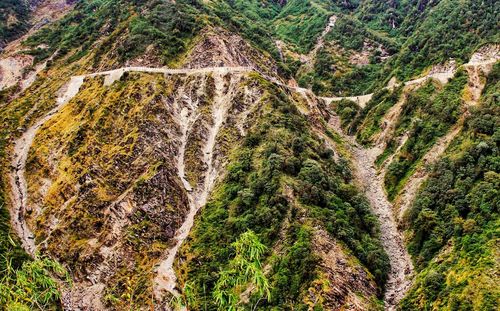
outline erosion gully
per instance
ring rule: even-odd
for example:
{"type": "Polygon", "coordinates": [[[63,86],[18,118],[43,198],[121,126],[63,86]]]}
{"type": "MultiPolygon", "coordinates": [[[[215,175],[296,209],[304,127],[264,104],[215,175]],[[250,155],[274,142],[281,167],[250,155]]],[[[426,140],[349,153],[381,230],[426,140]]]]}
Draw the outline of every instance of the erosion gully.
{"type": "MultiPolygon", "coordinates": [[[[178,250],[188,235],[198,211],[206,202],[218,175],[217,169],[214,165],[214,151],[217,135],[226,117],[228,109],[228,99],[222,90],[223,86],[222,75],[231,72],[247,72],[253,69],[245,67],[224,67],[193,69],[178,69],[135,67],[128,67],[105,72],[95,73],[85,76],[73,76],[57,99],[55,107],[23,133],[21,137],[15,141],[11,170],[9,176],[12,195],[11,221],[14,229],[20,238],[24,249],[33,256],[36,252],[34,237],[27,224],[24,216],[27,209],[27,186],[25,176],[25,167],[30,147],[39,128],[55,114],[78,93],[85,77],[101,75],[106,77],[105,84],[109,85],[126,71],[157,72],[168,74],[215,73],[216,95],[212,111],[212,121],[203,150],[203,161],[207,168],[203,181],[200,185],[193,186],[185,179],[184,156],[190,129],[197,117],[197,104],[192,102],[182,108],[179,117],[182,134],[177,165],[178,175],[183,183],[189,198],[189,212],[184,222],[177,232],[175,238],[176,243],[169,251],[157,270],[159,275],[155,281],[158,288],[168,291],[174,296],[178,295],[176,288],[176,277],[172,266],[178,250]]],[[[382,174],[378,174],[374,165],[374,161],[381,151],[381,147],[364,148],[357,143],[354,138],[345,134],[340,127],[340,120],[334,115],[328,124],[346,140],[351,154],[357,181],[364,190],[373,210],[380,223],[381,241],[389,257],[391,267],[384,299],[387,310],[394,310],[411,285],[413,270],[411,259],[406,249],[402,235],[398,230],[392,204],[388,201],[384,191],[382,174]]],[[[469,62],[466,66],[490,66],[495,60],[469,62]]],[[[432,74],[425,78],[450,78],[450,72],[432,74]]],[[[328,103],[342,98],[326,98],[316,97],[328,103]]],[[[423,82],[422,78],[404,83],[408,85],[423,82]]],[[[304,89],[292,88],[293,90],[304,93],[304,89]]],[[[281,83],[274,81],[284,87],[290,87],[281,83]]]]}

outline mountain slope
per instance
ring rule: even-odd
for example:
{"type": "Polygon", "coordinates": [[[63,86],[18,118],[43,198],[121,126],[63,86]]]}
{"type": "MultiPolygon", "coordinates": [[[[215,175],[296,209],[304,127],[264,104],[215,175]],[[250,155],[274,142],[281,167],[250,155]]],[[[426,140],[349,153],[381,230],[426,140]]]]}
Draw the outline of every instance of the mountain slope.
{"type": "Polygon", "coordinates": [[[8,43],[0,56],[0,187],[0,269],[7,271],[0,284],[1,308],[123,310],[127,309],[260,310],[396,310],[464,308],[495,309],[498,208],[496,149],[498,60],[500,56],[495,18],[498,8],[497,2],[451,1],[301,1],[84,0],[76,2],[45,1],[33,3],[22,19],[27,27],[0,39],[8,43]],[[40,24],[38,17],[50,16],[40,24]]]}
{"type": "Polygon", "coordinates": [[[479,310],[494,310],[498,305],[498,288],[495,284],[496,274],[498,270],[498,249],[496,245],[498,241],[498,168],[493,164],[498,155],[498,112],[499,68],[498,63],[488,76],[487,83],[482,95],[479,107],[473,109],[471,115],[467,120],[461,133],[454,141],[437,164],[432,169],[432,174],[420,190],[407,216],[411,233],[409,248],[415,257],[420,272],[415,285],[402,305],[404,309],[411,310],[417,306],[423,306],[431,308],[471,308],[479,310]]]}

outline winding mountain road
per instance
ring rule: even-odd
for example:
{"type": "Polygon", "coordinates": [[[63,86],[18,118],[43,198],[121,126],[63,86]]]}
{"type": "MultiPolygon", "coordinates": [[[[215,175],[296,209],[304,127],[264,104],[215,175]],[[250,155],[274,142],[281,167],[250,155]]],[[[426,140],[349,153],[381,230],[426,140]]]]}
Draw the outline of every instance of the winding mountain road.
{"type": "Polygon", "coordinates": [[[23,246],[27,253],[34,256],[36,252],[36,246],[34,240],[34,236],[27,224],[24,215],[29,209],[27,205],[28,200],[27,193],[27,185],[25,177],[25,170],[28,153],[37,132],[39,128],[55,114],[78,93],[79,89],[83,82],[84,76],[76,76],[71,78],[70,82],[66,85],[62,91],[62,95],[57,98],[55,107],[51,110],[42,118],[26,130],[23,134],[14,144],[14,154],[12,162],[12,168],[10,174],[10,185],[12,190],[12,194],[11,198],[12,202],[11,215],[11,221],[14,229],[21,239],[23,246]]]}
{"type": "Polygon", "coordinates": [[[205,204],[218,176],[218,170],[213,166],[216,137],[227,115],[229,100],[222,92],[224,85],[223,76],[227,73],[243,73],[253,71],[248,67],[210,67],[199,69],[180,69],[137,67],[125,67],[119,69],[77,76],[73,76],[67,84],[61,88],[59,96],[53,109],[26,130],[14,143],[14,148],[11,171],[9,173],[9,180],[12,193],[11,198],[12,202],[10,212],[12,225],[16,233],[20,237],[24,250],[32,256],[36,255],[35,237],[26,221],[25,214],[30,210],[28,204],[28,196],[25,167],[31,145],[39,129],[68,103],[73,97],[77,95],[86,77],[104,76],[104,85],[109,86],[115,81],[120,79],[125,72],[136,72],[159,73],[167,75],[182,75],[213,74],[216,84],[216,91],[212,117],[212,123],[203,152],[204,156],[203,161],[207,168],[202,186],[192,187],[184,177],[184,155],[190,127],[196,118],[197,108],[192,102],[190,107],[183,107],[179,118],[183,131],[183,135],[179,153],[178,166],[178,174],[182,181],[189,197],[189,212],[184,222],[175,235],[176,242],[173,248],[169,250],[166,258],[160,265],[158,271],[162,273],[155,281],[157,290],[166,290],[174,295],[178,295],[176,288],[176,277],[172,266],[176,255],[179,248],[187,237],[193,224],[196,213],[205,204]]]}
{"type": "Polygon", "coordinates": [[[10,209],[12,226],[17,234],[21,239],[23,247],[31,256],[35,255],[36,251],[34,236],[27,224],[24,216],[29,209],[27,205],[27,185],[25,177],[25,168],[29,150],[39,129],[69,102],[78,92],[86,77],[105,76],[105,85],[109,85],[113,82],[118,79],[126,72],[139,72],[162,73],[167,75],[180,74],[202,74],[211,73],[224,74],[230,72],[246,72],[251,71],[251,68],[245,67],[220,67],[197,69],[179,69],[159,68],[137,67],[127,67],[119,69],[85,75],[73,76],[67,84],[60,89],[61,95],[56,99],[56,103],[53,109],[26,130],[14,143],[14,149],[11,170],[9,174],[9,178],[12,195],[11,194],[12,208],[10,209]]]}
{"type": "MultiPolygon", "coordinates": [[[[385,295],[386,310],[395,310],[397,304],[404,296],[411,285],[411,278],[413,271],[412,261],[406,249],[402,235],[397,228],[393,213],[393,207],[388,201],[384,192],[382,177],[375,171],[374,162],[380,150],[362,148],[355,142],[354,138],[343,133],[338,117],[334,116],[330,124],[349,144],[349,148],[352,154],[358,182],[363,187],[375,214],[379,219],[381,226],[381,237],[382,243],[390,259],[391,269],[385,295]]],[[[27,187],[25,176],[25,167],[30,147],[39,128],[68,103],[78,92],[86,77],[105,76],[104,85],[110,85],[126,72],[144,72],[169,74],[201,74],[214,73],[220,76],[229,72],[240,73],[256,70],[249,67],[219,67],[195,69],[181,69],[134,67],[126,67],[119,69],[72,77],[57,99],[55,107],[23,133],[14,143],[14,151],[12,163],[12,169],[9,175],[12,194],[12,201],[11,216],[13,228],[21,239],[24,248],[31,256],[37,252],[33,234],[26,223],[24,216],[28,209],[27,187]]],[[[162,287],[175,295],[175,286],[176,278],[172,268],[173,261],[180,246],[189,233],[196,213],[205,203],[214,184],[217,174],[212,164],[216,136],[227,114],[227,107],[220,92],[221,80],[216,80],[216,99],[212,116],[213,124],[204,147],[204,162],[208,168],[201,186],[194,189],[184,177],[184,167],[183,150],[179,151],[180,156],[178,160],[178,173],[189,195],[190,209],[187,219],[178,231],[175,238],[177,242],[158,271],[165,272],[166,276],[162,287]]],[[[429,78],[434,78],[445,81],[452,77],[454,73],[447,72],[433,73],[421,78],[405,82],[405,86],[423,82],[429,78]]],[[[360,107],[371,99],[372,94],[368,94],[357,97],[316,97],[330,103],[337,100],[357,98],[360,107]]],[[[184,137],[186,141],[189,127],[194,111],[183,111],[180,116],[186,120],[180,122],[185,133],[184,137]]],[[[264,76],[274,82],[282,86],[304,94],[313,92],[309,90],[287,86],[276,79],[264,76]]],[[[481,65],[495,63],[498,59],[467,64],[467,66],[481,65]]],[[[181,147],[185,149],[185,141],[181,147]]],[[[407,200],[412,201],[412,197],[407,200]]]]}

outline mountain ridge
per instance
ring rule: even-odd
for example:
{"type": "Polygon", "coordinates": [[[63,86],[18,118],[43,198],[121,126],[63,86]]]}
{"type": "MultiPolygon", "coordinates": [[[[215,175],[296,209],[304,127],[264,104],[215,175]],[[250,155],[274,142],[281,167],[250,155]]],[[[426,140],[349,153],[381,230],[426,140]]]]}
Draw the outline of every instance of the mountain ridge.
{"type": "MultiPolygon", "coordinates": [[[[400,74],[400,49],[379,64],[357,60],[353,70],[378,73],[353,79],[364,90],[365,81],[372,84],[372,93],[357,96],[355,87],[335,85],[350,74],[337,72],[334,80],[316,73],[329,71],[320,58],[337,55],[337,47],[352,51],[337,28],[344,17],[369,21],[366,29],[355,34],[363,36],[360,57],[379,57],[374,41],[395,38],[405,22],[393,17],[401,5],[395,1],[390,4],[387,29],[366,17],[368,0],[361,4],[293,1],[208,2],[160,1],[143,4],[124,0],[107,2],[82,1],[23,42],[31,51],[19,51],[19,40],[6,48],[0,63],[3,73],[9,61],[31,55],[16,66],[13,80],[0,74],[2,122],[6,125],[0,136],[3,184],[0,204],[18,187],[11,209],[11,218],[26,251],[33,256],[35,249],[66,266],[74,283],[72,289],[60,276],[58,286],[64,294],[42,304],[48,307],[61,303],[65,309],[181,308],[186,304],[192,309],[256,308],[349,309],[354,310],[411,308],[419,304],[462,303],[434,286],[438,301],[421,289],[434,276],[432,256],[443,256],[440,242],[425,248],[415,213],[423,217],[442,217],[442,211],[417,210],[434,179],[427,166],[436,167],[470,130],[471,118],[491,104],[499,52],[497,44],[484,44],[464,65],[462,59],[432,59],[432,69],[400,74]],[[315,75],[312,79],[343,91],[338,97],[300,78],[309,71],[315,75]],[[309,41],[308,61],[292,44],[309,41]],[[242,252],[246,247],[262,247],[256,261],[242,252]],[[109,16],[115,4],[114,26],[98,18],[109,16]],[[252,270],[236,269],[239,260],[252,265],[252,270]],[[438,109],[445,111],[429,117],[425,115],[438,109]],[[429,131],[428,123],[436,125],[437,132],[429,131]],[[270,36],[257,36],[271,29],[270,36]],[[302,22],[311,26],[300,30],[302,22]],[[373,36],[382,29],[388,33],[373,36]]],[[[444,238],[460,246],[462,235],[481,234],[482,219],[460,214],[464,229],[444,238]]],[[[22,255],[16,239],[2,241],[0,250],[21,264],[32,262],[22,255]]],[[[431,6],[417,5],[421,14],[431,18],[450,2],[441,0],[431,6]]],[[[340,67],[354,60],[339,58],[332,63],[340,67]]],[[[454,267],[440,265],[441,276],[454,267]]],[[[440,236],[440,224],[433,227],[433,236],[440,236]]],[[[492,169],[479,184],[486,185],[492,169]]],[[[494,206],[488,220],[496,218],[494,206]]],[[[449,257],[462,255],[451,249],[449,257]]]]}

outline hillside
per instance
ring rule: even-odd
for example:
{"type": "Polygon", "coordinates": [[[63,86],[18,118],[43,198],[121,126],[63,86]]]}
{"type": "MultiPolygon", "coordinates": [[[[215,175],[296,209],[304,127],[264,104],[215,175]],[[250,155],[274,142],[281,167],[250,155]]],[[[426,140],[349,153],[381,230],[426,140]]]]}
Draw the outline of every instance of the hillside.
{"type": "Polygon", "coordinates": [[[252,0],[248,1],[134,0],[42,0],[29,2],[7,2],[0,4],[0,41],[4,45],[0,57],[0,232],[0,269],[5,272],[0,284],[0,307],[6,310],[417,310],[496,310],[498,306],[498,183],[499,73],[500,47],[498,27],[499,4],[495,1],[400,1],[252,0]]]}

